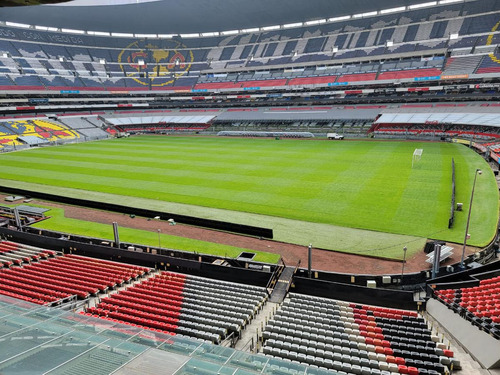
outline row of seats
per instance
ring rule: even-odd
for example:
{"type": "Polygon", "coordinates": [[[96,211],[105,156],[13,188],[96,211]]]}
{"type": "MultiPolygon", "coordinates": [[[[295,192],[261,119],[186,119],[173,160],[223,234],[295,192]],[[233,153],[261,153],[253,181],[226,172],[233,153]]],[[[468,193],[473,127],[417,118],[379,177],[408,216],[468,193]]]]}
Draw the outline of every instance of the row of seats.
{"type": "Polygon", "coordinates": [[[321,367],[358,374],[375,374],[387,372],[398,372],[404,374],[444,374],[452,363],[455,369],[460,368],[460,363],[454,357],[452,352],[431,333],[423,319],[415,312],[356,304],[291,293],[289,298],[266,327],[263,333],[264,343],[263,351],[266,354],[321,367]]]}
{"type": "Polygon", "coordinates": [[[14,243],[9,241],[0,241],[0,264],[4,267],[10,267],[14,265],[20,265],[24,262],[29,263],[33,261],[37,261],[43,259],[47,259],[56,255],[55,251],[43,249],[27,245],[14,243]]]}
{"type": "Polygon", "coordinates": [[[484,58],[479,66],[477,70],[477,73],[481,74],[492,73],[499,73],[500,71],[500,53],[493,53],[484,57],[484,58]]]}
{"type": "Polygon", "coordinates": [[[221,89],[250,88],[276,86],[285,86],[313,84],[343,83],[365,81],[383,80],[410,79],[420,77],[429,77],[440,76],[442,73],[440,69],[432,68],[433,69],[423,68],[421,69],[414,69],[390,71],[377,73],[378,72],[365,73],[341,74],[313,77],[303,77],[287,79],[273,79],[253,81],[221,82],[213,82],[199,83],[194,86],[194,89],[221,89]]]}
{"type": "Polygon", "coordinates": [[[241,330],[255,315],[267,299],[267,293],[264,288],[226,282],[170,272],[163,272],[102,300],[96,307],[87,309],[86,313],[91,315],[116,319],[154,329],[158,329],[173,334],[181,334],[206,340],[217,343],[232,333],[238,335],[241,330]]]}
{"type": "MultiPolygon", "coordinates": [[[[443,11],[440,18],[429,9],[419,11],[425,13],[412,20],[406,15],[396,14],[349,21],[345,23],[318,25],[305,29],[283,29],[278,31],[216,38],[187,39],[182,41],[187,46],[182,49],[176,48],[184,57],[188,56],[189,48],[193,48],[192,55],[197,63],[210,60],[214,63],[222,61],[231,61],[235,64],[256,63],[256,61],[248,60],[249,56],[274,60],[293,57],[294,53],[305,54],[323,53],[331,56],[333,46],[342,50],[336,54],[345,57],[354,57],[351,52],[360,52],[367,56],[382,50],[378,53],[390,53],[393,47],[384,47],[387,41],[392,40],[403,47],[410,45],[413,50],[439,48],[441,43],[453,45],[459,41],[446,41],[450,29],[458,32],[462,38],[469,33],[490,32],[497,21],[494,14],[475,17],[469,11],[461,15],[460,9],[443,11]],[[412,44],[415,40],[422,42],[412,44]],[[421,23],[425,18],[429,21],[421,23]]],[[[141,41],[118,38],[100,37],[96,39],[85,35],[80,46],[46,44],[44,39],[37,39],[37,43],[15,41],[1,41],[0,50],[8,52],[13,56],[22,57],[24,61],[19,63],[19,67],[31,71],[59,71],[67,69],[87,69],[97,76],[107,71],[98,63],[101,58],[109,62],[118,62],[121,50],[134,41],[136,45],[141,41]],[[32,58],[55,59],[49,63],[30,64],[25,61],[32,58]],[[93,48],[96,44],[106,48],[93,48]],[[68,60],[60,62],[59,57],[68,60]]],[[[158,48],[173,48],[172,42],[152,39],[148,42],[158,48]]],[[[145,56],[146,64],[155,61],[151,56],[145,56]]],[[[309,56],[299,56],[303,59],[309,56]]],[[[39,31],[39,35],[46,34],[39,31]]]]}
{"type": "Polygon", "coordinates": [[[433,293],[441,302],[445,303],[448,307],[468,320],[480,329],[490,334],[497,339],[500,339],[500,276],[497,276],[482,280],[477,287],[451,289],[437,290],[433,293]]]}
{"type": "MultiPolygon", "coordinates": [[[[307,68],[300,72],[290,73],[281,72],[268,74],[269,79],[256,79],[258,74],[238,73],[228,74],[224,77],[212,77],[212,75],[169,78],[152,76],[144,78],[138,77],[103,77],[67,76],[68,72],[62,72],[56,73],[48,79],[39,73],[7,74],[0,78],[0,87],[5,90],[22,89],[43,90],[47,89],[56,90],[80,89],[91,90],[111,90],[115,88],[126,88],[130,90],[145,90],[171,87],[200,90],[232,89],[237,88],[250,89],[260,87],[295,85],[343,83],[365,81],[411,79],[426,77],[435,77],[441,74],[444,60],[387,62],[381,65],[370,63],[355,64],[333,69],[318,71],[313,68],[307,68]],[[301,77],[293,78],[298,73],[301,77]]],[[[445,65],[446,74],[469,74],[475,71],[479,73],[496,73],[500,71],[499,59],[497,55],[492,54],[488,56],[481,55],[469,57],[448,58],[445,65]],[[482,60],[480,65],[471,69],[468,63],[473,58],[475,66],[482,60]]]]}
{"type": "Polygon", "coordinates": [[[345,84],[351,82],[382,80],[409,79],[420,77],[432,77],[441,75],[441,71],[435,68],[431,69],[416,69],[382,72],[344,74],[332,72],[328,77],[318,76],[295,78],[248,80],[213,82],[208,82],[194,76],[188,80],[183,78],[169,79],[160,77],[140,78],[141,84],[137,83],[138,78],[117,78],[113,79],[103,78],[94,78],[90,80],[84,77],[77,77],[74,81],[63,84],[60,83],[64,76],[53,76],[60,79],[51,81],[43,80],[43,77],[34,75],[11,75],[9,80],[8,75],[0,79],[0,90],[7,90],[25,89],[34,90],[110,90],[124,88],[131,90],[144,90],[165,88],[205,90],[226,89],[252,89],[264,87],[304,85],[309,84],[328,84],[337,82],[345,84]]]}
{"type": "Polygon", "coordinates": [[[5,294],[40,304],[58,304],[67,298],[75,296],[84,299],[99,293],[139,278],[149,272],[149,268],[128,265],[74,255],[57,256],[54,252],[5,241],[0,244],[2,251],[2,260],[11,261],[10,268],[4,268],[0,270],[2,281],[0,285],[0,293],[5,294]],[[16,262],[14,256],[20,257],[16,262]],[[17,254],[12,256],[8,254],[17,254]]]}

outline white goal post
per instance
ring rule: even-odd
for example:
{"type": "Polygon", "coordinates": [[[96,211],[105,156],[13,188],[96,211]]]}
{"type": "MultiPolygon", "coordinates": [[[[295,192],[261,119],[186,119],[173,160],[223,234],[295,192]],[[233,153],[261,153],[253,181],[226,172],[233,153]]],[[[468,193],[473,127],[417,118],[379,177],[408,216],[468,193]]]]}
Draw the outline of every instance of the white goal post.
{"type": "Polygon", "coordinates": [[[413,154],[412,161],[412,167],[413,169],[414,165],[420,161],[423,153],[423,149],[417,149],[419,148],[415,149],[413,154]]]}

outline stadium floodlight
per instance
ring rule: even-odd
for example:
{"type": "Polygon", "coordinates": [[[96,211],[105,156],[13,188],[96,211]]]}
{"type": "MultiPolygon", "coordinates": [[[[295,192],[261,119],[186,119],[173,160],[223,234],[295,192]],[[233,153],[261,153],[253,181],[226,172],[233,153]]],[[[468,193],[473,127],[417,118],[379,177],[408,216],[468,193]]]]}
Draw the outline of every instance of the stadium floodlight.
{"type": "Polygon", "coordinates": [[[87,34],[97,36],[110,36],[110,33],[109,32],[95,31],[87,31],[87,34]]]}
{"type": "Polygon", "coordinates": [[[83,30],[74,29],[70,29],[62,28],[61,31],[67,33],[81,34],[85,34],[85,31],[83,30]]]}
{"type": "Polygon", "coordinates": [[[173,38],[176,34],[158,34],[158,38],[165,39],[169,39],[173,38]]]}
{"type": "Polygon", "coordinates": [[[200,34],[198,33],[191,33],[187,34],[180,34],[178,35],[182,38],[196,38],[200,36],[200,34]]]}
{"type": "Polygon", "coordinates": [[[261,28],[262,31],[270,31],[277,30],[281,28],[280,25],[274,25],[270,26],[266,26],[261,28]]]}
{"type": "Polygon", "coordinates": [[[460,265],[460,269],[465,269],[464,264],[465,253],[466,249],[467,239],[471,237],[470,236],[469,232],[468,234],[470,221],[472,206],[475,188],[477,176],[482,174],[482,171],[480,169],[476,169],[473,182],[470,200],[468,214],[465,231],[464,241],[463,246],[460,265]]]}
{"type": "Polygon", "coordinates": [[[237,30],[225,30],[227,31],[223,31],[219,33],[224,36],[229,35],[234,35],[239,33],[239,31],[237,30]]]}
{"type": "Polygon", "coordinates": [[[330,18],[329,17],[328,22],[334,22],[346,20],[348,20],[352,17],[349,15],[345,15],[347,16],[342,16],[330,18]]]}
{"type": "Polygon", "coordinates": [[[339,48],[335,46],[333,47],[332,48],[332,52],[334,53],[338,52],[339,48]]]}
{"type": "Polygon", "coordinates": [[[157,38],[157,34],[135,34],[133,35],[137,38],[157,38]]]}
{"type": "Polygon", "coordinates": [[[242,29],[241,32],[244,33],[253,33],[261,31],[258,29],[260,28],[249,28],[245,29],[242,29]]]}
{"type": "Polygon", "coordinates": [[[458,39],[459,35],[458,33],[454,33],[450,34],[449,38],[450,40],[454,40],[458,39]]]}
{"type": "Polygon", "coordinates": [[[368,12],[356,14],[351,17],[353,18],[361,18],[374,16],[378,14],[378,12],[376,11],[370,11],[372,12],[368,12]]]}
{"type": "Polygon", "coordinates": [[[290,28],[294,28],[303,26],[303,23],[301,22],[296,22],[298,23],[294,23],[284,24],[283,27],[285,29],[290,28]]]}
{"type": "Polygon", "coordinates": [[[386,9],[380,11],[380,14],[387,14],[397,12],[405,11],[406,9],[405,5],[400,7],[398,7],[386,9]]]}
{"type": "Polygon", "coordinates": [[[208,37],[219,36],[219,32],[207,32],[199,34],[203,37],[208,37]]]}
{"type": "Polygon", "coordinates": [[[23,28],[30,28],[31,26],[27,24],[22,23],[10,22],[8,21],[4,24],[6,24],[6,26],[16,27],[23,28]]]}
{"type": "Polygon", "coordinates": [[[49,31],[54,32],[58,31],[58,28],[54,27],[50,27],[44,26],[36,25],[33,27],[37,30],[44,31],[49,31]]]}
{"type": "Polygon", "coordinates": [[[408,6],[408,9],[412,10],[416,9],[420,9],[421,8],[433,6],[437,5],[437,1],[432,1],[430,2],[429,2],[417,4],[412,5],[408,6]]]}
{"type": "Polygon", "coordinates": [[[386,42],[386,46],[389,47],[393,46],[394,44],[395,43],[391,40],[389,40],[386,42]]]}
{"type": "Polygon", "coordinates": [[[115,37],[127,37],[132,38],[133,36],[133,34],[129,33],[116,33],[114,32],[110,34],[115,37]]]}
{"type": "Polygon", "coordinates": [[[308,26],[322,24],[327,22],[327,19],[319,19],[317,20],[313,20],[305,22],[304,21],[304,25],[308,26]]]}
{"type": "Polygon", "coordinates": [[[440,6],[441,5],[455,3],[459,2],[463,2],[465,0],[443,0],[439,1],[440,6]]]}
{"type": "Polygon", "coordinates": [[[103,58],[101,58],[100,57],[99,62],[101,65],[105,65],[106,64],[106,60],[103,58]]]}

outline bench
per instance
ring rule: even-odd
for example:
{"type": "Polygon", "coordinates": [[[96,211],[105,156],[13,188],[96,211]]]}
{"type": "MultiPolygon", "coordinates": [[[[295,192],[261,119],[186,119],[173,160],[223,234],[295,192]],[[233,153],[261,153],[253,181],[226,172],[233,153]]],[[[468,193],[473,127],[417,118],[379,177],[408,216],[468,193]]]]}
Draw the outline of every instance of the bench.
{"type": "MultiPolygon", "coordinates": [[[[453,248],[449,246],[442,246],[441,249],[440,257],[439,262],[440,263],[452,255],[453,255],[453,248]]],[[[434,251],[433,251],[428,254],[427,253],[427,258],[426,262],[432,264],[433,264],[434,260],[434,251]]]]}

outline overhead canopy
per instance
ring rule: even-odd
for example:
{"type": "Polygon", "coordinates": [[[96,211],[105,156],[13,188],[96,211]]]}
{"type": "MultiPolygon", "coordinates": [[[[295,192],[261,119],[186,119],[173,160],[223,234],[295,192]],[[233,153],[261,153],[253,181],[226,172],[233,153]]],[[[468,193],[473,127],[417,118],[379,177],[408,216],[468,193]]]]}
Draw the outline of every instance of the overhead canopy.
{"type": "Polygon", "coordinates": [[[117,126],[124,125],[151,124],[169,124],[167,123],[176,124],[205,124],[211,121],[215,116],[136,116],[134,117],[106,117],[105,120],[110,123],[117,126]]]}
{"type": "Polygon", "coordinates": [[[36,136],[19,136],[18,138],[25,143],[29,145],[36,145],[49,143],[49,140],[44,139],[36,136]]]}
{"type": "Polygon", "coordinates": [[[281,110],[267,110],[259,109],[259,111],[243,112],[225,112],[216,117],[218,121],[285,121],[332,120],[362,120],[373,121],[381,110],[377,108],[371,109],[336,109],[314,110],[288,111],[284,108],[281,110]]]}
{"type": "Polygon", "coordinates": [[[376,124],[446,124],[473,125],[480,126],[500,127],[500,114],[496,113],[484,113],[465,112],[461,113],[386,113],[376,120],[376,124]]]}
{"type": "Polygon", "coordinates": [[[302,0],[271,1],[263,0],[160,0],[121,5],[115,5],[120,2],[107,0],[106,5],[78,6],[65,4],[2,8],[0,15],[0,20],[36,25],[73,29],[130,33],[145,33],[168,34],[210,32],[232,30],[286,24],[367,12],[428,2],[428,0],[302,0]]]}

